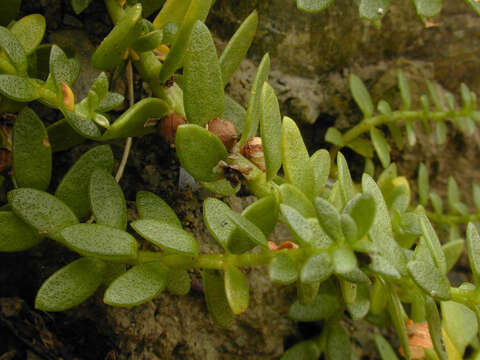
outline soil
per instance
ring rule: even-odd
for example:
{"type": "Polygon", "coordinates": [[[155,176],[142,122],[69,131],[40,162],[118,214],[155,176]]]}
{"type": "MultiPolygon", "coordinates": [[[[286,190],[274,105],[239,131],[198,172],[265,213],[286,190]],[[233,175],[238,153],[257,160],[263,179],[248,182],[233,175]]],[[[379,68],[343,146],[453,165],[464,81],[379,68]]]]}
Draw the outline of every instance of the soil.
{"type": "MultiPolygon", "coordinates": [[[[456,92],[461,81],[465,81],[475,91],[480,91],[480,64],[476,55],[480,47],[480,18],[456,0],[444,1],[444,10],[437,20],[438,26],[431,29],[423,27],[406,0],[394,2],[380,32],[358,17],[356,7],[352,7],[351,1],[339,0],[325,13],[312,15],[299,13],[294,7],[294,1],[276,0],[216,1],[208,23],[215,33],[218,49],[222,48],[242,19],[256,7],[260,14],[259,33],[248,56],[234,76],[228,88],[229,95],[245,106],[256,67],[263,52],[270,51],[273,60],[270,80],[281,102],[282,113],[296,119],[300,124],[310,151],[329,146],[323,140],[326,129],[333,125],[344,131],[362,118],[348,90],[348,75],[353,72],[365,81],[375,101],[385,97],[395,107],[399,98],[395,83],[396,70],[401,67],[410,79],[414,100],[425,91],[425,79],[436,79],[445,90],[456,92]]],[[[102,289],[82,305],[63,313],[46,313],[35,310],[33,304],[36,292],[44,280],[56,270],[76,258],[74,254],[50,240],[28,251],[15,254],[0,254],[0,360],[23,359],[277,359],[287,347],[308,335],[321,331],[321,324],[295,324],[283,315],[295,296],[295,288],[272,286],[264,268],[246,269],[251,289],[251,302],[248,310],[238,318],[233,331],[226,331],[215,327],[207,312],[199,274],[192,271],[192,290],[187,296],[179,297],[165,293],[147,304],[127,309],[109,307],[102,304],[102,289]]],[[[129,205],[129,219],[136,218],[135,195],[138,190],[152,190],[173,207],[186,229],[196,236],[204,253],[221,251],[203,225],[201,209],[203,199],[211,195],[203,191],[179,188],[179,167],[174,151],[156,134],[135,140],[121,185],[129,205]]],[[[469,138],[450,126],[447,143],[441,146],[435,144],[432,136],[419,129],[417,144],[400,152],[392,146],[392,155],[402,175],[414,180],[419,162],[424,162],[431,173],[431,187],[445,198],[448,176],[455,176],[467,204],[471,205],[471,184],[479,179],[478,132],[469,138]]],[[[88,62],[95,47],[111,29],[111,23],[101,1],[94,1],[80,16],[74,13],[68,0],[23,0],[22,15],[41,12],[46,18],[48,27],[46,41],[58,43],[75,53],[82,65],[82,75],[75,85],[75,94],[81,99],[98,73],[88,62]]],[[[376,359],[373,343],[366,334],[372,332],[372,326],[365,322],[344,325],[353,333],[357,354],[363,359],[376,359]]],[[[70,150],[54,154],[55,177],[52,182],[52,191],[74,160],[95,144],[88,142],[70,150]]],[[[254,200],[245,190],[238,195],[223,199],[239,211],[254,200]]],[[[363,160],[352,152],[344,151],[357,181],[363,169],[363,160]]],[[[34,108],[48,125],[59,119],[58,113],[35,103],[34,108]]],[[[278,226],[270,240],[279,242],[290,239],[287,229],[278,226]]],[[[136,77],[135,87],[138,100],[149,92],[136,77]]],[[[116,160],[121,158],[123,142],[111,142],[116,160]]],[[[126,84],[121,78],[113,82],[114,90],[124,93],[126,84]]],[[[466,279],[461,268],[457,279],[466,279]]],[[[415,194],[416,186],[412,181],[411,186],[415,194]]]]}

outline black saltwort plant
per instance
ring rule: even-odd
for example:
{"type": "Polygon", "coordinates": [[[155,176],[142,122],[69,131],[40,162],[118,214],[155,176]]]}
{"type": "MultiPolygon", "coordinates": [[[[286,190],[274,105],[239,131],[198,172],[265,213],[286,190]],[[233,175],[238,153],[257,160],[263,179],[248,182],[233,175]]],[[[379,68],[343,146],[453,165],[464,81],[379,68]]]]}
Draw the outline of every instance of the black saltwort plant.
{"type": "MultiPolygon", "coordinates": [[[[298,296],[286,314],[296,321],[322,321],[324,330],[316,337],[299,343],[287,350],[281,359],[344,359],[354,356],[349,336],[342,324],[342,318],[365,319],[380,329],[394,326],[405,358],[460,359],[469,345],[475,346],[480,316],[480,236],[476,226],[479,216],[470,215],[452,178],[448,187],[449,214],[444,214],[439,196],[429,190],[425,166],[419,169],[419,206],[412,207],[409,183],[391,163],[385,138],[378,126],[386,124],[400,148],[404,140],[398,136],[399,126],[405,125],[410,143],[415,136],[411,120],[435,121],[439,142],[445,141],[445,119],[450,119],[467,132],[473,131],[478,115],[474,94],[464,85],[461,89],[462,106],[458,110],[452,95],[445,95],[446,109],[433,85],[428,85],[436,110],[429,109],[427,96],[422,97],[423,110],[410,110],[411,98],[406,77],[399,72],[399,84],[404,108],[393,111],[386,101],[379,101],[377,115],[369,94],[359,77],[350,77],[352,95],[364,114],[364,120],[344,135],[332,127],[327,133],[327,140],[336,146],[329,151],[322,149],[310,156],[295,122],[286,116],[282,119],[274,89],[267,83],[270,61],[268,54],[263,57],[255,74],[247,110],[227,96],[223,90],[248,50],[259,22],[255,10],[241,25],[218,58],[209,29],[203,23],[213,2],[209,0],[148,2],[150,9],[143,13],[142,2],[104,1],[115,26],[95,51],[91,61],[96,67],[118,74],[125,70],[131,84],[133,64],[154,95],[134,104],[130,90],[130,107],[111,123],[109,112],[123,102],[123,97],[109,90],[108,76],[103,72],[94,82],[86,98],[77,103],[71,87],[79,73],[79,64],[56,45],[41,44],[45,28],[45,19],[37,13],[13,22],[19,2],[11,0],[2,14],[0,32],[0,111],[17,113],[11,143],[5,138],[3,143],[13,151],[13,186],[0,212],[0,252],[25,251],[49,237],[82,256],[50,276],[39,289],[35,302],[37,310],[63,311],[82,303],[100,287],[105,287],[104,303],[115,306],[133,306],[149,301],[165,290],[177,295],[186,295],[190,289],[189,269],[201,271],[207,307],[216,325],[229,329],[249,304],[249,283],[241,268],[266,265],[272,283],[296,286],[298,296]],[[220,195],[234,195],[243,183],[259,199],[238,214],[218,198],[210,197],[203,204],[203,217],[209,231],[224,251],[217,254],[203,254],[196,239],[182,228],[180,220],[166,202],[151,192],[138,191],[136,201],[139,219],[128,224],[126,203],[119,181],[132,138],[155,132],[158,126],[165,137],[174,142],[181,165],[205,188],[220,195]],[[52,152],[67,149],[89,139],[99,142],[127,137],[126,150],[116,177],[112,175],[116,163],[109,145],[99,144],[81,156],[63,178],[53,194],[47,192],[52,172],[52,152]],[[356,185],[340,149],[347,145],[371,162],[374,148],[385,169],[376,180],[366,172],[356,185]],[[467,224],[466,247],[474,282],[452,287],[447,276],[465,248],[457,224],[467,224]],[[35,100],[60,111],[64,118],[47,128],[27,103],[35,100]],[[267,240],[278,221],[287,225],[294,240],[278,245],[267,240]],[[451,225],[450,240],[442,245],[430,222],[451,225]],[[126,229],[128,225],[142,238],[156,246],[156,251],[139,250],[139,241],[126,229]],[[412,343],[412,334],[428,327],[428,342],[422,345],[412,343]],[[161,8],[152,23],[144,15],[161,8]],[[39,67],[48,69],[48,75],[41,77],[39,67]],[[434,212],[424,209],[431,200],[434,212]],[[369,131],[371,143],[361,135],[369,131]]],[[[379,333],[372,335],[383,360],[397,359],[395,351],[379,333]]],[[[74,11],[81,12],[91,1],[73,0],[74,11]]],[[[475,205],[480,208],[480,189],[474,188],[475,205]]],[[[331,3],[310,1],[311,6],[331,3]]],[[[416,0],[417,9],[426,3],[416,0]]]]}

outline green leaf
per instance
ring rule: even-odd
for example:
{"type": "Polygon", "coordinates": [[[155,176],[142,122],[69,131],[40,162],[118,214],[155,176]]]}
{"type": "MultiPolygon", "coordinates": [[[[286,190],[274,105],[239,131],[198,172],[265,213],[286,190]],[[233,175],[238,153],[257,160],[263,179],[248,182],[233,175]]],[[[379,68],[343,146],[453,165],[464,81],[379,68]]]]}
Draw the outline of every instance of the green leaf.
{"type": "Polygon", "coordinates": [[[466,238],[467,252],[469,260],[471,270],[476,284],[480,284],[480,236],[476,227],[474,223],[469,222],[467,228],[466,238]]]}
{"type": "Polygon", "coordinates": [[[399,297],[395,290],[389,287],[386,291],[389,291],[389,299],[387,307],[389,314],[395,329],[399,338],[399,341],[407,359],[410,359],[410,354],[411,352],[409,342],[409,336],[408,336],[405,322],[407,319],[401,302],[399,297]]]}
{"type": "Polygon", "coordinates": [[[294,237],[295,241],[304,246],[312,242],[313,233],[310,224],[305,217],[304,217],[295,209],[285,204],[281,204],[280,209],[288,227],[292,233],[294,237]]]}
{"type": "MultiPolygon", "coordinates": [[[[240,233],[244,238],[248,239],[251,243],[267,248],[267,240],[263,232],[253,223],[246,218],[230,209],[225,215],[236,225],[235,231],[240,233]]],[[[230,240],[229,244],[229,248],[233,251],[235,245],[230,240]]]]}
{"type": "Polygon", "coordinates": [[[303,11],[313,13],[321,11],[325,9],[332,3],[333,3],[333,0],[297,0],[297,8],[303,11]]]}
{"type": "Polygon", "coordinates": [[[189,123],[196,124],[204,127],[211,119],[222,116],[224,109],[224,95],[222,77],[220,66],[217,58],[215,45],[208,29],[203,23],[197,21],[192,31],[187,49],[185,54],[183,76],[184,86],[183,84],[185,110],[189,123]]]}
{"type": "Polygon", "coordinates": [[[449,300],[451,296],[450,293],[450,284],[446,276],[441,273],[438,269],[427,262],[415,260],[416,261],[410,261],[407,266],[410,274],[417,285],[428,294],[438,300],[449,300]]]}
{"type": "Polygon", "coordinates": [[[12,147],[13,153],[13,167],[15,179],[18,187],[29,187],[41,190],[46,190],[50,182],[52,167],[52,151],[47,132],[42,122],[32,109],[25,107],[18,115],[13,128],[13,143],[12,147]]]}
{"type": "Polygon", "coordinates": [[[27,188],[14,189],[8,193],[8,199],[13,211],[19,218],[38,231],[41,236],[46,236],[62,243],[63,239],[60,233],[64,228],[78,223],[78,219],[69,207],[62,201],[50,194],[39,190],[27,188]]]}
{"type": "Polygon", "coordinates": [[[36,232],[12,212],[10,211],[0,211],[0,252],[14,252],[26,250],[40,243],[42,239],[36,232]]]}
{"type": "Polygon", "coordinates": [[[20,9],[21,4],[21,0],[5,0],[7,1],[2,1],[0,4],[0,25],[5,26],[7,26],[11,21],[15,20],[17,16],[20,9]]]}
{"type": "Polygon", "coordinates": [[[105,37],[92,56],[91,61],[94,66],[100,69],[109,70],[113,70],[123,62],[123,54],[129,47],[136,38],[135,26],[141,17],[142,9],[141,4],[137,4],[125,10],[124,14],[109,34],[105,37]]]}
{"type": "Polygon", "coordinates": [[[15,75],[0,74],[0,94],[12,100],[22,102],[29,102],[35,100],[40,96],[37,90],[34,82],[28,78],[15,75]]]}
{"type": "Polygon", "coordinates": [[[204,188],[213,193],[218,194],[224,196],[229,196],[234,195],[239,191],[241,187],[241,183],[237,184],[234,188],[232,185],[227,179],[223,178],[210,182],[208,182],[200,181],[200,183],[204,188]]]}
{"type": "Polygon", "coordinates": [[[250,205],[242,211],[242,216],[254,224],[267,236],[271,234],[278,220],[278,215],[279,207],[278,209],[277,199],[272,195],[261,198],[250,205]]]}
{"type": "Polygon", "coordinates": [[[473,197],[473,201],[477,210],[480,210],[480,186],[476,185],[478,184],[473,184],[472,191],[473,197]]]}
{"type": "Polygon", "coordinates": [[[134,137],[143,136],[156,130],[152,127],[145,125],[150,118],[161,118],[169,112],[169,105],[162,100],[155,98],[145,98],[136,103],[122,114],[106,131],[102,136],[102,140],[107,140],[128,137],[134,137]]]}
{"type": "Polygon", "coordinates": [[[403,71],[399,69],[397,72],[398,84],[402,101],[403,107],[401,109],[406,110],[410,109],[412,101],[411,100],[411,93],[410,88],[407,77],[404,75],[403,71]]]}
{"type": "Polygon", "coordinates": [[[352,348],[349,336],[342,326],[336,324],[328,328],[327,342],[326,351],[326,360],[351,359],[352,348]]]}
{"type": "Polygon", "coordinates": [[[153,26],[157,29],[161,29],[170,22],[174,22],[178,24],[181,24],[188,9],[191,0],[167,0],[158,14],[155,18],[153,22],[153,26]]]}
{"type": "Polygon", "coordinates": [[[362,188],[363,192],[372,195],[376,204],[376,211],[374,220],[369,232],[369,237],[380,252],[397,270],[402,275],[406,275],[407,272],[406,267],[407,260],[403,251],[394,238],[392,228],[391,222],[386,204],[380,189],[373,179],[368,175],[364,174],[362,178],[362,188]]]}
{"type": "Polygon", "coordinates": [[[218,271],[206,270],[201,271],[203,283],[204,292],[208,310],[216,324],[217,325],[223,328],[230,329],[234,324],[234,317],[229,305],[225,291],[224,280],[218,271]]]}
{"type": "Polygon", "coordinates": [[[289,206],[297,210],[300,214],[306,218],[316,217],[316,213],[315,208],[310,200],[295,186],[287,183],[279,186],[281,197],[281,203],[289,206]]]}
{"type": "Polygon", "coordinates": [[[139,215],[140,219],[150,219],[154,220],[174,226],[182,229],[182,224],[175,213],[169,205],[162,199],[158,196],[151,192],[145,191],[138,191],[136,197],[136,205],[139,215]]]}
{"type": "Polygon", "coordinates": [[[414,146],[416,142],[416,131],[414,123],[410,120],[406,120],[405,123],[405,127],[407,134],[407,138],[409,146],[414,146]]]}
{"type": "Polygon", "coordinates": [[[229,41],[222,53],[219,59],[222,74],[223,86],[227,85],[232,75],[238,67],[246,55],[249,48],[254,38],[258,24],[258,14],[255,9],[243,22],[229,41]]]}
{"type": "Polygon", "coordinates": [[[375,277],[375,281],[373,287],[371,291],[370,302],[370,312],[375,315],[384,313],[386,306],[390,296],[387,292],[387,288],[386,288],[384,280],[380,277],[375,277]]]}
{"type": "Polygon", "coordinates": [[[228,95],[225,95],[225,102],[224,111],[221,117],[224,119],[229,121],[233,123],[238,133],[242,133],[246,116],[246,111],[243,106],[238,103],[228,95]]]}
{"type": "Polygon", "coordinates": [[[353,140],[345,145],[346,146],[362,156],[369,159],[373,157],[373,149],[372,145],[370,141],[365,139],[362,137],[358,137],[353,140]]]}
{"type": "Polygon", "coordinates": [[[74,112],[70,111],[66,109],[61,109],[66,121],[74,131],[83,137],[96,140],[100,137],[101,133],[98,127],[95,122],[80,115],[74,112]]]}
{"type": "Polygon", "coordinates": [[[332,260],[330,256],[327,252],[323,252],[311,256],[306,260],[301,269],[300,273],[300,277],[301,281],[305,283],[318,282],[322,282],[328,279],[333,272],[333,267],[332,260]]]}
{"type": "Polygon", "coordinates": [[[136,220],[130,224],[135,231],[144,238],[156,245],[168,251],[196,257],[198,254],[198,244],[195,238],[191,234],[176,226],[150,219],[136,220]]]}
{"type": "Polygon", "coordinates": [[[186,124],[178,127],[176,138],[176,143],[177,155],[181,164],[196,180],[203,181],[213,181],[218,179],[220,175],[212,171],[220,160],[226,161],[228,154],[226,148],[217,136],[205,129],[195,124],[186,124]]]}
{"type": "Polygon", "coordinates": [[[314,178],[314,186],[313,193],[314,197],[318,197],[323,191],[328,180],[330,172],[330,155],[328,151],[324,149],[320,149],[313,154],[310,159],[310,165],[312,169],[314,178]]]}
{"type": "Polygon", "coordinates": [[[387,278],[400,279],[401,277],[400,273],[397,270],[386,258],[380,255],[376,254],[377,255],[372,256],[372,261],[369,267],[372,271],[387,278]]]}
{"type": "Polygon", "coordinates": [[[398,360],[398,358],[394,351],[392,347],[383,336],[377,333],[373,335],[376,347],[382,360],[398,360]]]}
{"type": "Polygon", "coordinates": [[[146,302],[156,297],[165,289],[167,281],[167,268],[159,261],[154,261],[137,265],[132,268],[112,282],[105,292],[104,297],[104,302],[109,305],[116,306],[135,306],[146,302]]]}
{"type": "Polygon", "coordinates": [[[391,160],[390,155],[390,149],[388,144],[384,135],[381,131],[374,127],[370,128],[370,136],[375,149],[384,169],[389,166],[391,160]]]}
{"type": "Polygon", "coordinates": [[[53,78],[56,84],[64,83],[71,87],[77,78],[79,74],[80,70],[80,65],[78,61],[74,58],[70,59],[66,56],[65,52],[57,45],[52,45],[50,53],[49,66],[50,74],[53,78]]]}
{"type": "Polygon", "coordinates": [[[370,307],[370,289],[369,285],[365,284],[359,284],[357,285],[355,301],[349,305],[347,302],[347,309],[351,316],[354,321],[359,320],[364,318],[368,314],[370,307]]]}
{"type": "Polygon", "coordinates": [[[77,15],[81,13],[88,7],[92,0],[71,0],[71,4],[74,11],[77,15]]]}
{"type": "Polygon", "coordinates": [[[268,182],[276,175],[282,164],[281,149],[282,128],[279,104],[273,88],[266,82],[263,85],[260,102],[260,130],[265,160],[267,179],[268,182]]]}
{"type": "Polygon", "coordinates": [[[231,220],[227,218],[226,213],[231,210],[228,205],[217,199],[213,198],[207,198],[203,204],[203,215],[204,221],[208,229],[218,243],[225,249],[227,249],[229,241],[236,226],[231,220]]]}
{"type": "Polygon", "coordinates": [[[64,228],[61,232],[65,244],[70,248],[84,256],[90,256],[112,261],[120,261],[133,260],[137,258],[138,243],[129,233],[109,226],[96,224],[82,223],[84,224],[78,224],[64,228]]]}
{"type": "Polygon", "coordinates": [[[355,242],[358,238],[357,233],[358,229],[355,221],[350,215],[346,214],[341,214],[341,226],[344,237],[347,241],[347,242],[351,243],[355,242]]]}
{"type": "Polygon", "coordinates": [[[354,74],[350,74],[349,83],[350,81],[350,90],[355,101],[361,110],[365,118],[369,118],[369,117],[373,116],[374,110],[374,106],[372,100],[368,91],[363,82],[359,77],[354,74]]]}
{"type": "Polygon", "coordinates": [[[429,183],[428,172],[425,165],[421,163],[418,170],[418,190],[419,202],[422,206],[426,206],[428,204],[429,194],[429,183]]]}
{"type": "Polygon", "coordinates": [[[339,305],[335,287],[332,282],[324,282],[321,287],[318,294],[312,304],[301,304],[298,299],[291,305],[286,315],[291,319],[295,321],[307,322],[318,321],[329,318],[339,310],[339,305]]]}
{"type": "Polygon", "coordinates": [[[369,230],[372,225],[375,218],[376,210],[375,200],[374,200],[373,196],[367,193],[355,195],[346,205],[343,212],[351,216],[355,222],[357,226],[357,238],[358,240],[365,236],[369,230]]]}
{"type": "Polygon", "coordinates": [[[460,192],[457,184],[455,180],[451,175],[448,180],[448,186],[447,190],[448,202],[450,211],[455,212],[456,212],[456,208],[455,204],[459,203],[461,201],[460,198],[460,192]]]}
{"type": "Polygon", "coordinates": [[[413,3],[415,7],[417,14],[421,16],[428,17],[433,17],[439,14],[442,8],[442,0],[413,0],[413,3]]]}
{"type": "Polygon", "coordinates": [[[333,127],[329,127],[325,135],[325,141],[326,141],[335,145],[339,147],[343,147],[345,145],[343,140],[343,136],[342,134],[337,128],[333,127]]]}
{"type": "Polygon", "coordinates": [[[440,214],[444,213],[443,212],[443,202],[440,196],[434,192],[430,192],[429,197],[431,201],[432,205],[432,206],[434,209],[435,213],[440,214]]]}
{"type": "Polygon", "coordinates": [[[123,95],[113,92],[108,92],[98,106],[97,109],[98,112],[107,112],[112,110],[118,107],[123,104],[124,99],[123,95]]]}
{"type": "Polygon", "coordinates": [[[18,75],[26,75],[28,65],[27,60],[26,53],[20,42],[6,27],[0,26],[0,47],[6,54],[8,58],[14,66],[16,70],[18,75]]]}
{"type": "Polygon", "coordinates": [[[347,274],[355,270],[358,265],[356,257],[353,251],[345,247],[340,247],[335,249],[332,256],[334,271],[337,274],[347,274]]]}
{"type": "Polygon", "coordinates": [[[321,353],[319,348],[315,342],[310,340],[302,341],[297,343],[288,349],[282,356],[279,360],[314,360],[319,358],[321,353]]]}
{"type": "Polygon", "coordinates": [[[140,53],[152,50],[158,47],[162,43],[163,35],[163,30],[154,30],[137,38],[132,45],[132,49],[140,53]]]}
{"type": "Polygon", "coordinates": [[[48,311],[63,311],[71,308],[81,303],[91,296],[102,282],[105,269],[105,263],[98,259],[86,257],[78,259],[57,271],[46,280],[40,288],[35,299],[35,308],[39,310],[48,311]]]}
{"type": "Polygon", "coordinates": [[[480,3],[479,3],[475,0],[465,0],[466,3],[479,15],[480,15],[480,3]]]}
{"type": "Polygon", "coordinates": [[[271,261],[268,266],[268,271],[270,279],[273,283],[284,285],[288,285],[294,283],[298,278],[298,273],[297,264],[288,254],[284,253],[278,253],[271,261]]]}
{"type": "Polygon", "coordinates": [[[359,7],[360,18],[361,17],[371,21],[377,21],[381,19],[386,13],[390,5],[390,0],[361,0],[359,7]]]}
{"type": "MultiPolygon", "coordinates": [[[[205,0],[203,1],[191,1],[178,31],[165,61],[161,69],[159,76],[162,83],[168,80],[174,73],[178,69],[182,66],[183,59],[192,30],[197,20],[204,21],[213,3],[213,0],[205,0]]],[[[173,0],[170,8],[179,6],[178,11],[184,10],[180,6],[184,7],[184,1],[179,2],[173,0]]],[[[168,17],[167,22],[172,21],[177,21],[172,18],[168,17]]],[[[156,26],[160,26],[159,21],[154,20],[156,26]]]]}
{"type": "Polygon", "coordinates": [[[453,301],[449,301],[445,302],[441,302],[441,308],[443,323],[443,327],[457,350],[459,351],[460,355],[463,355],[467,346],[473,341],[478,331],[478,323],[474,312],[464,305],[453,301]]]}
{"type": "Polygon", "coordinates": [[[443,348],[442,324],[435,301],[431,297],[426,297],[425,306],[426,304],[426,317],[428,324],[429,331],[430,335],[433,345],[436,354],[440,360],[448,360],[448,357],[443,348]]]}
{"type": "Polygon", "coordinates": [[[350,173],[345,157],[339,152],[337,156],[338,178],[339,183],[341,192],[343,197],[343,202],[346,203],[354,197],[356,192],[350,173]]]}
{"type": "Polygon", "coordinates": [[[22,46],[25,51],[26,55],[31,54],[40,44],[43,38],[45,32],[46,26],[45,18],[39,14],[32,14],[22,18],[18,21],[14,23],[12,27],[10,28],[10,32],[15,36],[22,46]]]}
{"type": "Polygon", "coordinates": [[[242,313],[248,308],[249,298],[249,288],[248,281],[246,277],[241,270],[234,266],[230,264],[225,270],[224,278],[225,286],[225,293],[230,307],[233,313],[237,315],[242,313]]]}
{"type": "Polygon", "coordinates": [[[191,284],[191,280],[189,274],[187,270],[175,268],[176,269],[169,269],[167,276],[167,280],[166,287],[168,291],[172,294],[182,296],[186,295],[190,292],[191,284]]]}
{"type": "Polygon", "coordinates": [[[109,172],[113,172],[114,162],[113,154],[109,145],[102,145],[93,148],[80,157],[63,178],[56,190],[55,196],[64,201],[75,213],[79,218],[90,215],[90,205],[88,193],[89,182],[85,179],[90,179],[91,175],[96,168],[103,168],[109,172]]]}
{"type": "Polygon", "coordinates": [[[261,115],[261,102],[262,90],[264,82],[267,81],[270,69],[270,58],[267,52],[263,57],[258,67],[251,87],[245,123],[240,141],[240,145],[245,144],[251,137],[256,135],[261,115]]]}
{"type": "Polygon", "coordinates": [[[423,214],[420,217],[420,226],[425,240],[435,264],[442,274],[447,274],[447,267],[444,253],[437,235],[429,220],[427,216],[423,214]]]}
{"type": "Polygon", "coordinates": [[[91,175],[89,187],[89,195],[91,208],[97,224],[107,225],[121,230],[125,230],[127,226],[127,211],[125,198],[122,189],[111,174],[104,169],[98,167],[91,175]]]}
{"type": "MultiPolygon", "coordinates": [[[[96,92],[94,93],[97,94],[99,101],[102,102],[109,92],[108,93],[109,85],[109,81],[107,76],[105,72],[101,72],[95,80],[90,89],[90,91],[96,92]]],[[[119,95],[121,94],[111,93],[109,94],[114,94],[119,95]]],[[[97,109],[98,107],[94,108],[97,109]]]]}
{"type": "Polygon", "coordinates": [[[442,249],[445,255],[447,269],[447,273],[452,269],[459,259],[463,252],[464,248],[464,241],[463,239],[459,239],[457,240],[451,241],[447,243],[442,246],[442,249]]]}
{"type": "Polygon", "coordinates": [[[338,211],[335,206],[328,201],[318,196],[315,200],[315,206],[318,219],[320,224],[322,228],[330,238],[337,242],[342,242],[344,238],[341,227],[340,219],[340,215],[338,211]]]}

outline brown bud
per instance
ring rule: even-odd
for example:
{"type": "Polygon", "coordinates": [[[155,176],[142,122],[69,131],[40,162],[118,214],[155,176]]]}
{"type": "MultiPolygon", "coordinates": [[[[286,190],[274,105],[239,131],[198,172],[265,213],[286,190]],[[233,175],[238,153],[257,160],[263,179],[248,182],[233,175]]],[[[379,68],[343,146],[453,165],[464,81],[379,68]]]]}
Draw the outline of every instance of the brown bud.
{"type": "Polygon", "coordinates": [[[171,113],[163,118],[161,121],[158,132],[168,143],[173,144],[175,143],[175,139],[176,133],[178,126],[186,123],[186,120],[180,115],[175,113],[171,113]]]}
{"type": "Polygon", "coordinates": [[[261,170],[264,172],[266,171],[264,153],[263,151],[262,140],[260,137],[253,137],[248,140],[246,144],[242,147],[241,152],[245,157],[253,163],[261,170]]]}
{"type": "Polygon", "coordinates": [[[231,122],[221,118],[213,118],[207,125],[207,130],[214,134],[220,139],[229,152],[231,150],[237,141],[238,135],[234,126],[231,122]]]}

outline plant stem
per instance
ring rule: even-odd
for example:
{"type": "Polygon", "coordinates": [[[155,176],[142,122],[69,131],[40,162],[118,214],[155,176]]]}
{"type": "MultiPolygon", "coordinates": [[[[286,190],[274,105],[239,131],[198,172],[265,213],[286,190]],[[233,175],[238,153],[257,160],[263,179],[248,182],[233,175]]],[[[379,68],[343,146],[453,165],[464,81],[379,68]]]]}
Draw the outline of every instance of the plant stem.
{"type": "Polygon", "coordinates": [[[477,213],[465,215],[456,215],[440,214],[432,212],[426,212],[426,214],[431,221],[437,223],[445,224],[449,225],[462,224],[466,224],[470,222],[480,221],[480,213],[477,213]]]}
{"type": "MultiPolygon", "coordinates": [[[[380,114],[372,117],[366,118],[345,133],[342,137],[344,146],[345,146],[363,134],[369,131],[373,127],[377,127],[386,124],[390,122],[395,123],[400,123],[401,121],[416,120],[428,120],[436,122],[445,120],[449,118],[456,118],[466,116],[471,112],[468,110],[462,109],[457,111],[438,111],[426,112],[422,110],[412,111],[398,110],[392,112],[391,116],[380,114]]],[[[336,146],[331,151],[332,159],[334,159],[340,147],[336,146]]]]}
{"type": "Polygon", "coordinates": [[[294,259],[302,259],[314,253],[328,251],[324,249],[296,248],[298,249],[285,249],[276,251],[264,250],[260,252],[254,252],[239,254],[201,254],[194,258],[186,255],[171,255],[160,252],[140,251],[137,262],[142,263],[161,260],[167,266],[181,268],[214,269],[221,270],[231,265],[242,267],[246,267],[261,266],[269,264],[274,257],[281,253],[287,253],[294,259]]]}

